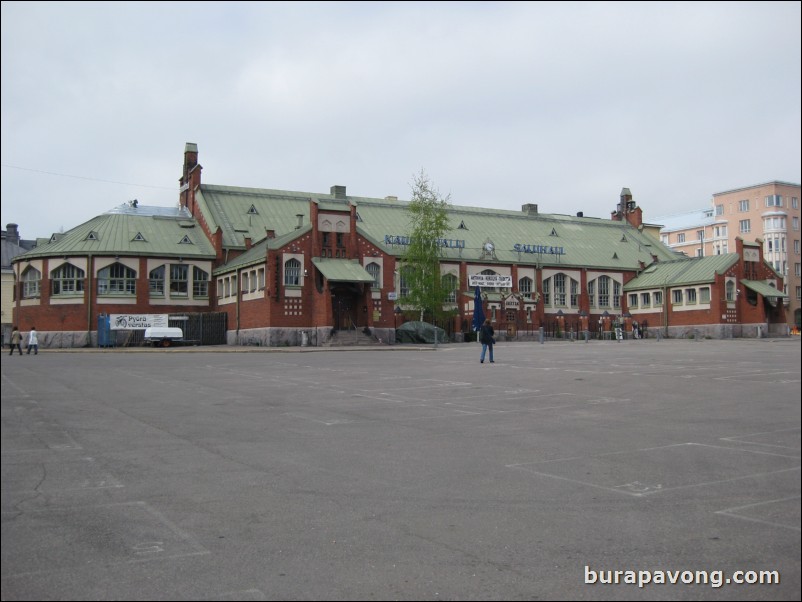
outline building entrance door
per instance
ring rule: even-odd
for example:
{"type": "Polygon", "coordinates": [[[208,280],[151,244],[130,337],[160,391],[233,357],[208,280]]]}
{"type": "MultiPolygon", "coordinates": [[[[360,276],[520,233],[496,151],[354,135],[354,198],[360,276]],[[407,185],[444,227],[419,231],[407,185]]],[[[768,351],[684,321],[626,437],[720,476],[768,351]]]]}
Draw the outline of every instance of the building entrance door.
{"type": "Polygon", "coordinates": [[[357,328],[358,317],[356,311],[358,305],[359,293],[356,286],[350,284],[348,285],[342,285],[332,289],[332,305],[334,324],[334,330],[349,330],[357,328]]]}

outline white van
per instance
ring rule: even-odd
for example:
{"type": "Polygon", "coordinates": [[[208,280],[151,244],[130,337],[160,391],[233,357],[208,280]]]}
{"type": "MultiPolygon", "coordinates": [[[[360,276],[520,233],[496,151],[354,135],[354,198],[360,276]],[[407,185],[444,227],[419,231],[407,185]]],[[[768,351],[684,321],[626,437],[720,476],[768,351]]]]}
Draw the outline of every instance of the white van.
{"type": "Polygon", "coordinates": [[[151,343],[154,346],[168,347],[175,342],[183,341],[184,337],[182,329],[177,327],[150,327],[145,329],[144,340],[151,343]]]}

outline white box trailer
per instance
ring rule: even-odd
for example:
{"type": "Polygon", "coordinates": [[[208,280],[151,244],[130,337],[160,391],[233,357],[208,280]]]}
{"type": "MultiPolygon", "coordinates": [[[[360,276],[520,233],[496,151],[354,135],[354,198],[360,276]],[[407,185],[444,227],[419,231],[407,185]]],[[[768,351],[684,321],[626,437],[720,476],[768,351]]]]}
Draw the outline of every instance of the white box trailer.
{"type": "Polygon", "coordinates": [[[150,327],[145,329],[144,340],[151,343],[154,346],[158,346],[167,347],[175,343],[184,341],[184,337],[182,329],[177,327],[150,327]]]}

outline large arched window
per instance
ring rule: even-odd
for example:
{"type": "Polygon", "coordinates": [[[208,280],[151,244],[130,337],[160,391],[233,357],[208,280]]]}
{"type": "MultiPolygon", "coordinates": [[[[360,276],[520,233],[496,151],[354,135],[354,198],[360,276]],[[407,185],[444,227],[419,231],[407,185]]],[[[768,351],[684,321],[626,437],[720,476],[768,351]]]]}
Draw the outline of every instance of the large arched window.
{"type": "Polygon", "coordinates": [[[554,283],[554,305],[559,306],[566,306],[566,276],[562,272],[554,275],[553,279],[554,283]]]}
{"type": "Polygon", "coordinates": [[[301,263],[296,259],[292,258],[285,262],[284,267],[284,285],[296,286],[300,284],[300,273],[301,263]]]}
{"type": "Polygon", "coordinates": [[[98,295],[136,295],[136,279],[137,275],[135,271],[120,263],[115,263],[98,271],[97,289],[98,295]]]}
{"type": "Polygon", "coordinates": [[[29,267],[22,273],[22,298],[37,298],[40,296],[41,272],[35,268],[29,267]]]}
{"type": "Polygon", "coordinates": [[[373,279],[371,286],[377,289],[381,288],[380,277],[380,267],[376,262],[371,262],[364,268],[373,279]]]}
{"type": "Polygon", "coordinates": [[[65,263],[50,273],[52,295],[72,295],[82,293],[84,289],[84,285],[85,271],[69,263],[65,263]]]}

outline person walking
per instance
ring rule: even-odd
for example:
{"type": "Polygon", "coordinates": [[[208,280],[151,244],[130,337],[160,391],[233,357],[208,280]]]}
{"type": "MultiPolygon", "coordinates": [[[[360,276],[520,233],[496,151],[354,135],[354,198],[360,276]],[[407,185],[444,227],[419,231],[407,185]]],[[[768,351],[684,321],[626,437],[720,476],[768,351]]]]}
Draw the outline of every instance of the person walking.
{"type": "Polygon", "coordinates": [[[13,352],[15,348],[19,351],[19,355],[22,355],[21,344],[22,336],[16,325],[14,325],[12,330],[10,342],[10,351],[9,355],[13,355],[13,352]]]}
{"type": "Polygon", "coordinates": [[[495,343],[494,334],[494,330],[491,324],[490,319],[486,319],[479,332],[479,340],[482,345],[482,349],[480,359],[480,363],[484,363],[486,352],[489,348],[489,362],[494,363],[493,347],[495,343]]]}
{"type": "Polygon", "coordinates": [[[27,354],[30,354],[32,347],[34,350],[34,355],[38,355],[38,335],[36,331],[35,326],[32,326],[28,337],[27,350],[27,354]]]}

